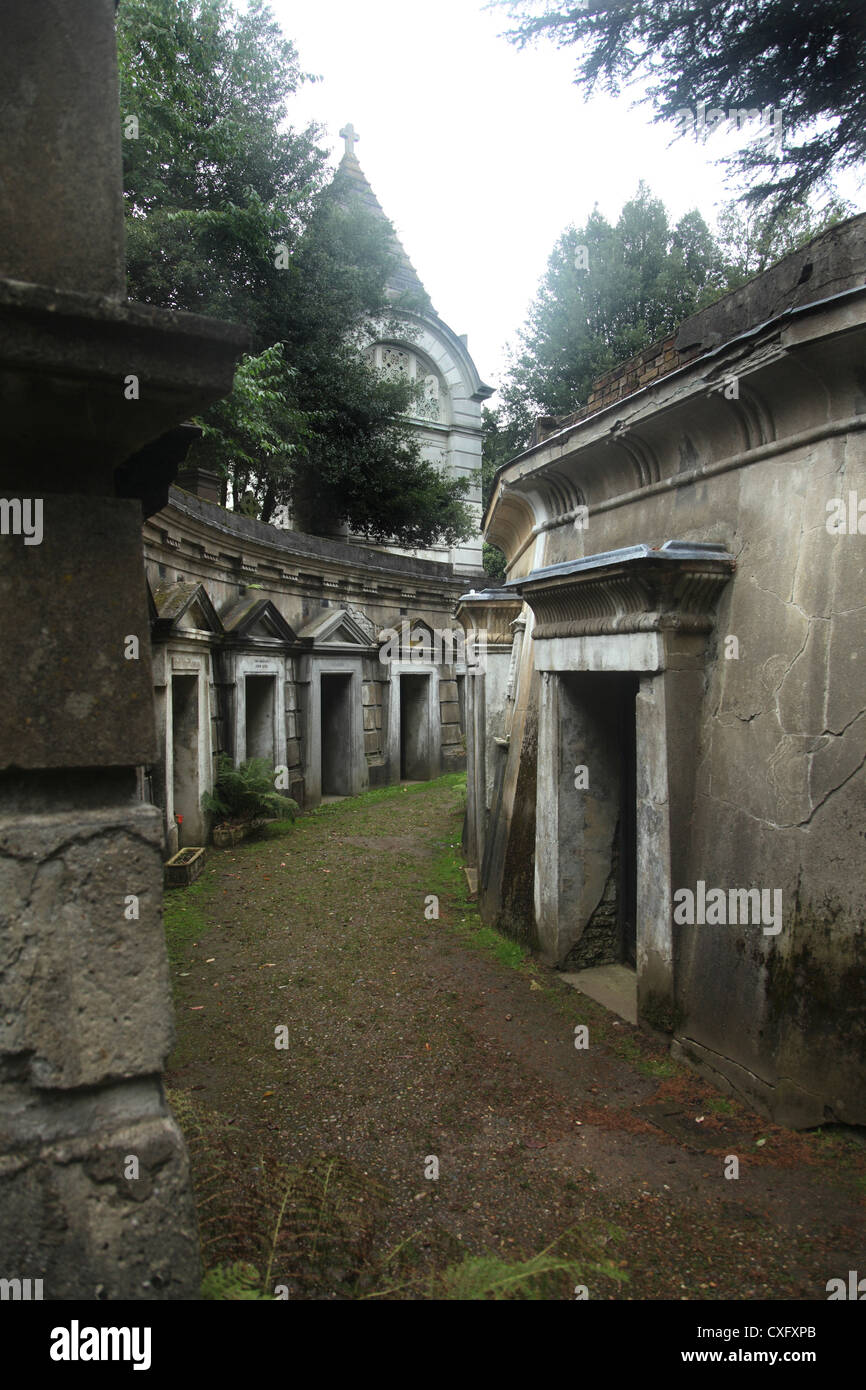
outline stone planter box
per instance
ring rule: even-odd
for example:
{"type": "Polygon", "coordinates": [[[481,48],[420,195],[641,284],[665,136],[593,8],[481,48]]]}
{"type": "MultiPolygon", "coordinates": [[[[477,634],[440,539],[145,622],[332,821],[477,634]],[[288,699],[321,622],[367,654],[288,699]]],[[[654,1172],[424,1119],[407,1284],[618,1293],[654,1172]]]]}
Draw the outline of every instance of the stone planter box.
{"type": "Polygon", "coordinates": [[[214,828],[213,833],[213,842],[215,847],[225,849],[234,846],[258,831],[265,823],[264,818],[255,818],[245,823],[237,825],[221,825],[214,828]]]}
{"type": "Polygon", "coordinates": [[[182,887],[188,886],[197,879],[203,869],[205,860],[205,851],[203,847],[190,847],[179,850],[165,865],[165,882],[167,886],[182,887]]]}

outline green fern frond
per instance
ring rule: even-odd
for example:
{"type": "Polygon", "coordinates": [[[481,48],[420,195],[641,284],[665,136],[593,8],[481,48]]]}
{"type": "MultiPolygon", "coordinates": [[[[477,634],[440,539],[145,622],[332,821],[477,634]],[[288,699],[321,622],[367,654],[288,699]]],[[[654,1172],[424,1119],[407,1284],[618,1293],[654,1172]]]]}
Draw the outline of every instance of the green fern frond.
{"type": "Polygon", "coordinates": [[[216,1266],[207,1271],[202,1281],[201,1296],[203,1300],[218,1301],[269,1300],[271,1296],[261,1290],[261,1277],[254,1265],[240,1261],[227,1266],[216,1266]]]}

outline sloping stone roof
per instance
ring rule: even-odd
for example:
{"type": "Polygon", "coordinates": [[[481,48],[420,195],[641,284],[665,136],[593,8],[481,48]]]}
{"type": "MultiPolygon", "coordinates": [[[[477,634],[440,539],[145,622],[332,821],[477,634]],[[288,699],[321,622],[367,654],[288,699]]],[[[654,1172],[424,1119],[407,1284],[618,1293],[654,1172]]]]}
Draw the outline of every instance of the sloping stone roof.
{"type": "Polygon", "coordinates": [[[396,299],[406,295],[415,300],[421,299],[423,306],[432,311],[433,307],[422,282],[376,196],[363,171],[356,155],[345,153],[336,172],[332,186],[335,195],[343,202],[354,196],[371,212],[380,218],[389,230],[393,249],[398,259],[398,263],[388,282],[389,295],[396,299]]]}

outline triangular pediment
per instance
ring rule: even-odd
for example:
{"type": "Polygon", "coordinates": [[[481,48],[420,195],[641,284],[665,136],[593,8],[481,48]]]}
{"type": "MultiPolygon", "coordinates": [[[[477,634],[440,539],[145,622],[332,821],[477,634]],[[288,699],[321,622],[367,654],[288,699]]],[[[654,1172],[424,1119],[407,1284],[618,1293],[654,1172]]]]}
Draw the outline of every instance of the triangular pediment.
{"type": "Polygon", "coordinates": [[[177,582],[173,584],[159,584],[152,590],[152,600],[156,615],[153,625],[154,635],[165,636],[181,632],[194,633],[222,634],[223,626],[203,585],[199,583],[177,582]]]}
{"type": "Polygon", "coordinates": [[[235,639],[251,642],[278,642],[296,644],[297,635],[271,600],[247,597],[234,604],[222,614],[222,622],[227,635],[235,639]]]}
{"type": "Polygon", "coordinates": [[[323,646],[344,648],[349,647],[368,649],[375,641],[375,629],[368,619],[354,615],[345,609],[326,609],[303,628],[299,634],[300,639],[310,642],[314,648],[323,646]]]}

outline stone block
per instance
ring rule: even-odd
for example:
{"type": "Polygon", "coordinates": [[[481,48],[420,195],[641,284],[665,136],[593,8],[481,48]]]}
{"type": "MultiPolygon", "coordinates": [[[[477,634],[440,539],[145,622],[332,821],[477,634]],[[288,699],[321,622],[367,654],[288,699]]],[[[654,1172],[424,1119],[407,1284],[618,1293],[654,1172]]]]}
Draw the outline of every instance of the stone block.
{"type": "Polygon", "coordinates": [[[458,689],[456,681],[440,681],[439,688],[439,695],[441,703],[458,701],[458,689]]]}
{"type": "Polygon", "coordinates": [[[0,48],[0,89],[5,94],[0,113],[0,274],[17,280],[124,298],[125,294],[123,203],[118,195],[122,180],[120,115],[118,108],[116,43],[113,0],[90,0],[76,9],[74,30],[31,0],[6,0],[3,9],[3,42],[0,48]]]}
{"type": "Polygon", "coordinates": [[[364,741],[365,753],[370,754],[380,752],[380,734],[376,731],[364,732],[364,741]]]}
{"type": "Polygon", "coordinates": [[[290,768],[299,767],[301,763],[300,744],[299,740],[295,739],[288,739],[286,746],[286,765],[290,768]]]}
{"type": "Polygon", "coordinates": [[[380,686],[376,683],[372,682],[362,682],[362,701],[365,706],[380,704],[381,700],[380,686]]]}
{"type": "Polygon", "coordinates": [[[7,675],[0,735],[0,768],[43,769],[70,766],[129,766],[153,763],[158,756],[154,722],[149,620],[141,550],[141,507],[137,501],[98,497],[46,495],[43,500],[42,537],[39,544],[25,545],[23,535],[0,535],[0,646],[7,675]],[[130,639],[137,640],[137,658],[124,655],[135,651],[130,639]]]}
{"type": "Polygon", "coordinates": [[[459,704],[455,703],[442,703],[440,707],[441,709],[441,721],[443,725],[454,724],[459,724],[459,704]]]}
{"type": "Polygon", "coordinates": [[[42,1102],[30,1107],[24,1120],[16,1114],[16,1148],[5,1154],[0,1174],[0,1248],[14,1254],[16,1276],[42,1279],[45,1300],[173,1300],[196,1296],[200,1280],[198,1239],[186,1157],[180,1132],[166,1105],[160,1082],[150,1079],[105,1089],[96,1096],[74,1097],[63,1108],[63,1127],[57,1125],[56,1107],[42,1102]],[[134,1170],[128,1159],[137,1159],[139,1178],[123,1176],[134,1170]]]}
{"type": "Polygon", "coordinates": [[[458,724],[443,726],[441,732],[441,741],[442,745],[456,744],[461,742],[461,732],[458,724]]]}
{"type": "Polygon", "coordinates": [[[93,1086],[108,1079],[160,1072],[173,1043],[173,1025],[164,934],[161,915],[163,876],[161,815],[154,807],[141,806],[0,817],[0,1054],[25,1056],[28,1078],[37,1089],[93,1086]],[[127,920],[130,895],[137,899],[138,919],[127,920]]]}

